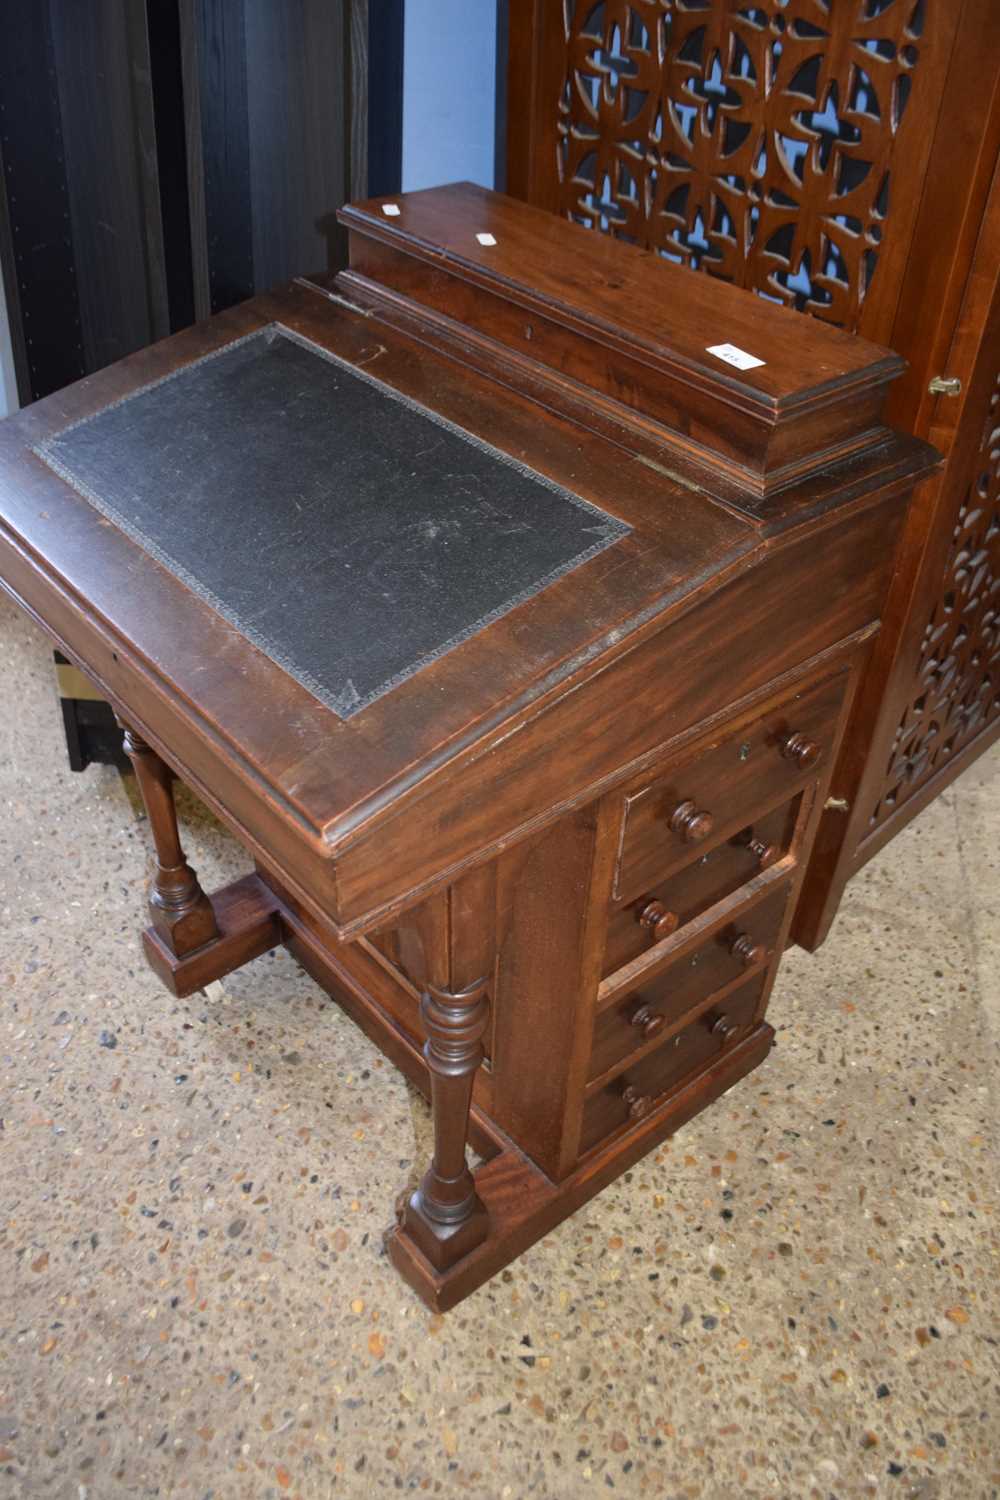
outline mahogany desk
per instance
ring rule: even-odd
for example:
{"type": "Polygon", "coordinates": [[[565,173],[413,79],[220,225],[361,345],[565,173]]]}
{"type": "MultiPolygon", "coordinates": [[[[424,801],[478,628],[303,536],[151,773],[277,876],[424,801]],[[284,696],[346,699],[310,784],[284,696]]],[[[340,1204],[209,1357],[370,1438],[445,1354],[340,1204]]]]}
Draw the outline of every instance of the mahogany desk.
{"type": "Polygon", "coordinates": [[[452,1306],[763,1059],[774,1036],[764,1015],[861,661],[876,629],[895,539],[912,486],[935,464],[932,450],[883,426],[880,403],[901,362],[881,349],[482,190],[463,185],[345,210],[352,265],[334,284],[300,282],[156,345],[21,412],[0,427],[0,578],[117,709],[145,799],[156,853],[144,950],[166,986],[183,997],[282,942],[434,1103],[434,1158],[387,1239],[393,1262],[432,1306],[452,1306]],[[207,897],[181,851],[171,792],[172,772],[186,780],[246,846],[255,869],[207,897]]]}

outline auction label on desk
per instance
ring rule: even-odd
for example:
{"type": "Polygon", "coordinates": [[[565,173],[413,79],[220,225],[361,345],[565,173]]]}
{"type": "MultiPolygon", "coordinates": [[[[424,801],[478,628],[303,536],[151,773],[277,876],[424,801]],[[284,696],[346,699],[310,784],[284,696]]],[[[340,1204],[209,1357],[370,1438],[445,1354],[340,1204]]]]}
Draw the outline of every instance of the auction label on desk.
{"type": "Polygon", "coordinates": [[[724,343],[714,346],[707,346],[707,351],[715,356],[740,370],[746,370],[763,366],[766,362],[729,343],[724,343]]]}

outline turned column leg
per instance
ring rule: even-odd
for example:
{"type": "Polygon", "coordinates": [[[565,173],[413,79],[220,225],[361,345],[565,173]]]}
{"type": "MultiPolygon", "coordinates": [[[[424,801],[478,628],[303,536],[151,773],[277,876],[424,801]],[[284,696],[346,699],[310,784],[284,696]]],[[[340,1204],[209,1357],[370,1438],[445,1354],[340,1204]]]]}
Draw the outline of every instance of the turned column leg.
{"type": "Polygon", "coordinates": [[[404,1206],[400,1217],[401,1227],[437,1269],[445,1269],[485,1239],[489,1228],[487,1211],[475,1191],[474,1181],[466,1159],[466,1142],[474,1076],[484,1057],[482,1042],[489,1015],[485,978],[457,993],[429,987],[420,1003],[427,1038],[423,1052],[430,1070],[435,1143],[432,1161],[420,1184],[404,1206]]]}
{"type": "Polygon", "coordinates": [[[220,936],[211,902],[202,889],[181,848],[169,768],[136,731],[122,723],[125,750],[133,766],[150,824],[155,850],[154,874],[149,899],[149,910],[152,925],[172,954],[180,958],[220,936]]]}

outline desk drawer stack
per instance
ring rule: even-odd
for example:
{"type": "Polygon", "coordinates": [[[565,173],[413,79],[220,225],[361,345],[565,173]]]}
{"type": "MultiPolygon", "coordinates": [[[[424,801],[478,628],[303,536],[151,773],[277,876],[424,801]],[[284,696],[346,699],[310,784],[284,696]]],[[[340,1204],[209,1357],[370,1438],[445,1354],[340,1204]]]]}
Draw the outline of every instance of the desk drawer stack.
{"type": "Polygon", "coordinates": [[[843,673],[812,689],[798,691],[753,720],[727,723],[720,733],[653,779],[642,778],[624,792],[621,841],[608,915],[602,979],[597,993],[595,1030],[583,1110],[581,1148],[584,1152],[656,1108],[692,1073],[703,1069],[762,1020],[791,918],[804,835],[831,752],[847,682],[843,673]]]}

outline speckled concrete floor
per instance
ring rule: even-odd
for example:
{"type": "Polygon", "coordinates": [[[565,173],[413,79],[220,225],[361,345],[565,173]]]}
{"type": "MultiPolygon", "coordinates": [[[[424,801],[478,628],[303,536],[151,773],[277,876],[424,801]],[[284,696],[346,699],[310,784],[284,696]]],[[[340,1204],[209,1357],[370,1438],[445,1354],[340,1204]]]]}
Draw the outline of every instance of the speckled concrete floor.
{"type": "MultiPolygon", "coordinates": [[[[999,752],[984,759],[859,877],[821,955],[791,954],[772,1003],[780,1044],[764,1067],[446,1319],[427,1313],[386,1264],[380,1243],[397,1191],[428,1151],[427,1111],[353,1026],[284,956],[262,959],[226,982],[221,999],[174,1004],[145,969],[135,941],[146,876],[144,826],[115,771],[66,772],[46,642],[32,625],[0,604],[2,1011],[0,1041],[0,1493],[72,1500],[165,1496],[318,1500],[409,1491],[497,1500],[618,1494],[659,1500],[883,1496],[968,1500],[1000,1494],[1000,1265],[997,1261],[995,1095],[1000,1002],[999,752]]],[[[185,801],[186,845],[209,887],[246,868],[239,851],[192,801],[185,801]]]]}

